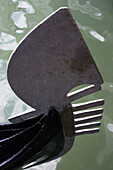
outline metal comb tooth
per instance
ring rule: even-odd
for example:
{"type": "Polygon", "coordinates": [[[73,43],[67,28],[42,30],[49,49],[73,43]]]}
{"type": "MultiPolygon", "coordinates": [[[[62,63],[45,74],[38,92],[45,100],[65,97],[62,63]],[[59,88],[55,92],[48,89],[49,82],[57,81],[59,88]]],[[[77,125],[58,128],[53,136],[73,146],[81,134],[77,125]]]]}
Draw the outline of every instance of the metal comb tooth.
{"type": "Polygon", "coordinates": [[[99,122],[91,122],[89,123],[79,124],[75,125],[75,129],[78,130],[86,129],[98,127],[102,124],[99,122]]]}
{"type": "Polygon", "coordinates": [[[81,88],[72,92],[70,92],[67,94],[67,98],[68,97],[78,94],[82,92],[84,92],[95,87],[95,85],[88,85],[88,86],[81,88]]]}
{"type": "Polygon", "coordinates": [[[82,135],[89,134],[98,133],[99,132],[99,128],[92,128],[94,129],[89,129],[79,130],[75,131],[76,137],[78,135],[82,135]]]}
{"type": "Polygon", "coordinates": [[[79,111],[73,112],[74,122],[75,131],[75,135],[77,135],[86,134],[99,132],[99,127],[98,129],[96,128],[100,126],[101,123],[100,122],[96,122],[94,121],[101,120],[103,111],[103,108],[95,108],[97,109],[92,109],[79,111]]]}
{"type": "Polygon", "coordinates": [[[69,102],[71,102],[78,99],[90,94],[94,93],[101,90],[101,87],[99,86],[93,85],[89,85],[89,86],[82,88],[81,89],[67,94],[67,95],[69,102]]]}
{"type": "Polygon", "coordinates": [[[97,115],[89,116],[82,118],[78,118],[74,119],[74,123],[77,124],[86,123],[94,121],[99,120],[102,118],[102,114],[97,115]]]}
{"type": "Polygon", "coordinates": [[[102,99],[96,99],[98,100],[94,100],[86,102],[80,103],[72,104],[73,111],[77,111],[90,108],[94,107],[101,106],[104,104],[104,100],[102,99]]]}
{"type": "MultiPolygon", "coordinates": [[[[75,131],[75,135],[80,135],[84,134],[95,133],[99,132],[99,130],[100,122],[93,122],[99,120],[102,118],[103,108],[96,108],[90,109],[93,107],[102,106],[104,104],[104,100],[102,99],[98,99],[96,100],[80,103],[75,104],[71,104],[73,113],[75,131]]],[[[87,87],[80,88],[77,90],[72,91],[74,92],[69,92],[67,95],[68,98],[71,102],[80,98],[88,95],[98,91],[102,89],[101,88],[100,86],[90,85],[85,86],[87,87]]]]}
{"type": "Polygon", "coordinates": [[[76,136],[80,135],[89,134],[98,133],[99,131],[99,127],[101,124],[100,122],[96,122],[94,121],[101,120],[103,111],[103,108],[95,108],[97,109],[92,109],[79,111],[73,112],[74,120],[75,134],[76,136]]]}
{"type": "Polygon", "coordinates": [[[75,120],[77,118],[81,118],[87,116],[97,115],[103,113],[103,108],[95,108],[97,109],[92,109],[79,111],[73,112],[75,120]]]}

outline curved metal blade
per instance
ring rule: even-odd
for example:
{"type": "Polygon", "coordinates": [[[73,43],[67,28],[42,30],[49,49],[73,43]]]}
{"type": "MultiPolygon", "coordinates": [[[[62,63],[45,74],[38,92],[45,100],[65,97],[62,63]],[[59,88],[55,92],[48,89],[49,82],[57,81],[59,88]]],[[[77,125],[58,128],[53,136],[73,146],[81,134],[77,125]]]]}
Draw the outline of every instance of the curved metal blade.
{"type": "Polygon", "coordinates": [[[67,93],[73,88],[79,85],[84,84],[93,84],[99,87],[103,82],[102,78],[89,51],[87,46],[83,39],[81,34],[71,14],[67,8],[61,8],[47,18],[42,22],[28,35],[23,40],[17,48],[13,53],[9,62],[7,75],[9,83],[15,93],[25,102],[31,106],[36,109],[39,114],[47,114],[50,106],[55,106],[59,110],[68,105],[70,102],[67,97],[67,93]]]}

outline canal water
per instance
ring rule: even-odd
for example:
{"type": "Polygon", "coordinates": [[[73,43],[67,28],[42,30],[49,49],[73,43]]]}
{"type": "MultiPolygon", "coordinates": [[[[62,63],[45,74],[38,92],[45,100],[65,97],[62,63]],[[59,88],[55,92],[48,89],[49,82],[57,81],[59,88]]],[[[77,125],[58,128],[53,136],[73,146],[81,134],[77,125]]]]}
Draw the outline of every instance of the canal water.
{"type": "Polygon", "coordinates": [[[70,152],[61,158],[46,164],[35,167],[28,170],[113,170],[113,49],[113,1],[111,0],[57,0],[0,0],[0,123],[7,122],[9,117],[30,109],[31,108],[24,103],[13,93],[8,84],[7,79],[6,71],[7,67],[7,62],[13,50],[22,38],[36,25],[46,17],[56,10],[60,7],[67,6],[70,10],[78,26],[99,69],[101,73],[104,80],[104,84],[102,86],[102,91],[85,97],[75,102],[88,101],[93,99],[104,98],[105,100],[104,111],[103,116],[102,123],[99,134],[87,135],[81,136],[76,138],[74,145],[70,152]]]}

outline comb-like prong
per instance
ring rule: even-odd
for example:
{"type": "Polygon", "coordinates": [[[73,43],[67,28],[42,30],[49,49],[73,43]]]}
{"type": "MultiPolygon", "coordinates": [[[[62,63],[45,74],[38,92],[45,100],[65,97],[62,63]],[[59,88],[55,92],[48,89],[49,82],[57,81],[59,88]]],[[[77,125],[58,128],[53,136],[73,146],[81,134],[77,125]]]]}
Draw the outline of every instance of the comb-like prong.
{"type": "Polygon", "coordinates": [[[98,127],[102,124],[99,122],[90,122],[92,123],[87,123],[75,125],[75,130],[89,129],[98,127]]]}
{"type": "Polygon", "coordinates": [[[104,100],[102,99],[99,99],[91,101],[80,103],[72,104],[73,111],[77,111],[90,108],[94,107],[101,106],[104,104],[104,100]]]}
{"type": "Polygon", "coordinates": [[[99,86],[91,85],[86,87],[85,87],[73,92],[67,94],[68,100],[70,102],[71,102],[85,96],[91,94],[100,90],[101,90],[101,87],[99,86]]]}
{"type": "Polygon", "coordinates": [[[103,108],[95,108],[97,109],[92,109],[79,111],[73,112],[74,118],[81,118],[86,116],[97,115],[103,113],[103,108]]]}
{"type": "Polygon", "coordinates": [[[92,129],[88,129],[80,130],[76,130],[75,133],[76,137],[78,135],[90,134],[97,133],[99,132],[99,128],[94,128],[92,129]]]}
{"type": "Polygon", "coordinates": [[[90,85],[79,89],[72,92],[69,92],[67,95],[67,97],[69,97],[77,94],[92,88],[96,85],[90,85]]]}
{"type": "Polygon", "coordinates": [[[74,119],[74,123],[75,125],[85,123],[92,122],[98,120],[99,120],[103,117],[102,116],[101,114],[98,115],[90,116],[82,118],[78,118],[74,119]]]}

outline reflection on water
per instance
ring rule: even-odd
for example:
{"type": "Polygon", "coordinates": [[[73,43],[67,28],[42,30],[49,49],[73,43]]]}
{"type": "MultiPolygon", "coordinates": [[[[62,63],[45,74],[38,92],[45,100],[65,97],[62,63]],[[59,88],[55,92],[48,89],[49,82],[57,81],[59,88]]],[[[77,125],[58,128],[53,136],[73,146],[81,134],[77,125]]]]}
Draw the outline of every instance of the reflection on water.
{"type": "Polygon", "coordinates": [[[21,11],[17,11],[19,12],[14,12],[11,17],[13,20],[16,26],[20,28],[27,28],[26,17],[25,18],[25,13],[21,11]]]}
{"type": "Polygon", "coordinates": [[[113,99],[113,83],[111,82],[106,82],[102,85],[104,98],[106,103],[105,104],[104,113],[103,117],[104,116],[103,120],[102,125],[105,129],[104,134],[104,138],[103,142],[101,139],[102,144],[104,144],[104,147],[100,149],[97,157],[97,162],[100,167],[104,167],[105,165],[105,169],[110,169],[108,170],[112,169],[111,165],[110,158],[113,153],[113,121],[112,117],[113,111],[113,103],[112,105],[113,99]]]}
{"type": "Polygon", "coordinates": [[[6,72],[7,62],[4,60],[0,60],[0,81],[1,81],[5,79],[6,79],[6,72]]]}
{"type": "Polygon", "coordinates": [[[10,51],[14,49],[18,42],[22,39],[24,35],[47,16],[51,14],[53,11],[52,7],[49,5],[51,1],[52,0],[31,0],[27,1],[21,0],[5,0],[7,1],[1,0],[0,3],[0,50],[3,50],[1,51],[0,52],[0,58],[4,58],[5,59],[10,57],[7,55],[11,54],[5,51],[10,51]],[[6,53],[6,57],[5,55],[6,53]]]}
{"type": "Polygon", "coordinates": [[[33,3],[36,9],[36,13],[42,16],[42,17],[46,17],[47,16],[53,12],[53,10],[51,6],[48,4],[52,1],[50,0],[37,0],[39,1],[35,0],[34,1],[33,3]]]}
{"type": "Polygon", "coordinates": [[[81,28],[82,32],[83,30],[85,34],[87,34],[88,37],[90,34],[91,39],[92,37],[102,42],[106,41],[105,40],[105,38],[94,30],[93,29],[93,28],[87,26],[83,26],[79,23],[77,21],[77,24],[80,30],[81,28]]]}
{"type": "MultiPolygon", "coordinates": [[[[113,141],[113,121],[107,116],[104,116],[104,121],[103,121],[105,128],[106,126],[105,133],[105,139],[104,143],[105,141],[104,148],[101,150],[100,151],[97,157],[97,163],[101,166],[102,166],[104,165],[104,161],[107,159],[105,158],[110,159],[108,158],[112,156],[110,156],[113,152],[113,143],[110,141],[113,141]],[[108,123],[111,122],[112,122],[112,123],[108,123]],[[111,133],[108,133],[109,132],[111,133]]],[[[109,169],[108,167],[109,170],[110,168],[108,165],[109,169]]],[[[106,170],[107,168],[107,167],[106,165],[106,170]]]]}
{"type": "Polygon", "coordinates": [[[113,132],[113,124],[111,123],[110,122],[107,126],[108,130],[111,132],[113,132]]]}
{"type": "Polygon", "coordinates": [[[29,170],[55,170],[58,163],[61,159],[59,158],[55,160],[44,164],[40,165],[36,167],[37,166],[30,168],[27,169],[29,170]]]}
{"type": "MultiPolygon", "coordinates": [[[[35,10],[32,5],[27,2],[23,1],[19,1],[18,0],[17,9],[20,11],[13,12],[12,16],[11,17],[13,20],[15,25],[19,28],[27,28],[27,20],[25,14],[26,16],[26,13],[30,14],[34,14],[35,12],[35,10]],[[25,9],[25,12],[19,10],[21,9],[25,9]]],[[[19,31],[19,33],[23,33],[23,31],[19,31]]],[[[15,31],[18,33],[18,30],[15,31]]],[[[17,1],[13,1],[13,2],[17,2],[17,1]]]]}
{"type": "Polygon", "coordinates": [[[35,0],[31,1],[29,0],[29,2],[23,0],[19,1],[21,0],[12,0],[12,1],[14,4],[16,8],[16,12],[14,9],[14,11],[11,15],[11,17],[16,27],[20,28],[22,30],[16,30],[16,33],[19,34],[23,34],[24,32],[26,33],[31,29],[38,23],[53,12],[53,10],[49,4],[52,1],[50,0],[35,0]],[[27,28],[27,32],[25,31],[27,28]]]}
{"type": "Polygon", "coordinates": [[[92,5],[91,5],[90,1],[84,1],[84,4],[81,5],[80,3],[82,2],[79,0],[68,0],[68,4],[70,8],[74,10],[78,10],[84,14],[88,14],[90,17],[100,20],[102,18],[102,14],[100,10],[94,6],[92,5]]]}
{"type": "Polygon", "coordinates": [[[25,11],[29,14],[31,14],[35,13],[35,10],[32,5],[27,2],[23,1],[19,1],[18,4],[18,8],[22,8],[27,10],[25,11]]]}
{"type": "Polygon", "coordinates": [[[13,2],[17,2],[19,0],[12,0],[13,2]]]}
{"type": "Polygon", "coordinates": [[[16,33],[21,34],[25,31],[23,30],[16,30],[16,33]]]}
{"type": "Polygon", "coordinates": [[[0,49],[3,50],[13,50],[17,45],[16,38],[13,36],[9,34],[2,32],[1,31],[0,40],[0,49]]]}
{"type": "Polygon", "coordinates": [[[105,40],[104,37],[99,34],[95,31],[91,30],[93,31],[90,31],[90,34],[95,38],[101,41],[102,42],[106,41],[105,40]]]}

